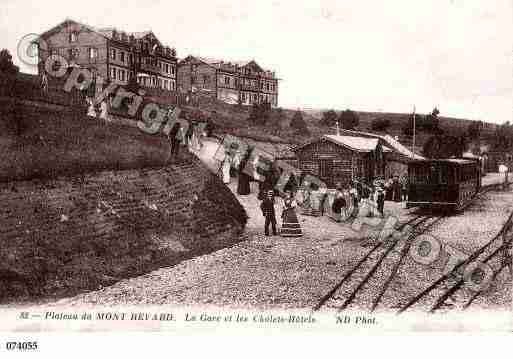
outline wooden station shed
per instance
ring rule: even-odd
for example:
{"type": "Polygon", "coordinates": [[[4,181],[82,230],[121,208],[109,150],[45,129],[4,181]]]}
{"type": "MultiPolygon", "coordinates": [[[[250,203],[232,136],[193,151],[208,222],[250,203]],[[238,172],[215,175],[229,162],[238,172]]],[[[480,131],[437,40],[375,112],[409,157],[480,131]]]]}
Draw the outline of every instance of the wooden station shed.
{"type": "Polygon", "coordinates": [[[293,149],[297,157],[299,169],[303,172],[315,176],[324,182],[330,188],[334,188],[337,183],[341,183],[345,187],[349,186],[352,180],[363,181],[369,183],[378,178],[383,178],[385,170],[384,149],[382,145],[378,139],[352,136],[332,135],[325,135],[320,138],[298,146],[293,149]]]}

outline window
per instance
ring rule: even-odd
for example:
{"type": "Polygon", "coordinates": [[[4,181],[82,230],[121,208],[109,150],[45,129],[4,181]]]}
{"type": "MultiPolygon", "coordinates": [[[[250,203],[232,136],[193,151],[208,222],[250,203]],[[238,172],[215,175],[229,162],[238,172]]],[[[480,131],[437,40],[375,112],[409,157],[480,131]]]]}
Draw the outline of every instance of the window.
{"type": "Polygon", "coordinates": [[[170,68],[169,64],[166,63],[165,66],[165,72],[169,74],[170,72],[170,68]]]}
{"type": "Polygon", "coordinates": [[[120,52],[120,61],[124,63],[125,61],[125,52],[121,51],[120,52]]]}
{"type": "Polygon", "coordinates": [[[111,68],[111,77],[114,81],[116,78],[116,70],[115,68],[111,68]]]}
{"type": "Polygon", "coordinates": [[[114,60],[116,59],[116,49],[111,49],[111,59],[114,60]]]}
{"type": "Polygon", "coordinates": [[[171,74],[175,75],[173,74],[175,74],[175,67],[173,66],[171,66],[171,74]]]}
{"type": "Polygon", "coordinates": [[[258,101],[258,96],[259,95],[255,94],[253,96],[253,101],[256,102],[258,101]]]}
{"type": "Polygon", "coordinates": [[[120,69],[119,72],[119,80],[124,82],[125,80],[125,70],[120,69]]]}
{"type": "Polygon", "coordinates": [[[246,95],[245,93],[241,93],[241,102],[245,103],[246,101],[246,95]]]}
{"type": "Polygon", "coordinates": [[[226,76],[225,77],[225,81],[224,81],[226,85],[229,85],[230,83],[230,77],[226,76]]]}
{"type": "Polygon", "coordinates": [[[95,48],[90,48],[89,51],[89,58],[92,60],[97,58],[98,56],[98,50],[95,48]]]}
{"type": "Polygon", "coordinates": [[[209,80],[209,76],[207,75],[203,75],[203,83],[204,85],[208,84],[209,80]]]}
{"type": "Polygon", "coordinates": [[[78,33],[76,32],[71,32],[70,34],[69,41],[73,43],[78,41],[78,33]]]}

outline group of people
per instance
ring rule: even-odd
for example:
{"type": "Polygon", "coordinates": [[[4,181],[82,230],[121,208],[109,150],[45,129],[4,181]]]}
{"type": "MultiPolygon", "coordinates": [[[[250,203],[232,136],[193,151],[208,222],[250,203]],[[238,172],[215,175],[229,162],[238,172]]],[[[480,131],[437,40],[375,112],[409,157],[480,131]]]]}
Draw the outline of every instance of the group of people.
{"type": "Polygon", "coordinates": [[[182,144],[192,152],[196,152],[200,151],[203,145],[202,138],[204,134],[198,133],[199,129],[199,126],[193,122],[190,122],[186,132],[180,123],[176,123],[171,129],[168,136],[170,143],[171,151],[170,149],[171,156],[178,157],[180,147],[182,144]]]}
{"type": "Polygon", "coordinates": [[[386,192],[386,200],[398,202],[405,201],[407,200],[408,188],[408,176],[405,174],[400,177],[397,175],[395,175],[388,180],[384,185],[384,189],[386,192]]]}
{"type": "MultiPolygon", "coordinates": [[[[283,199],[283,207],[281,215],[282,225],[281,224],[280,235],[283,237],[302,237],[302,231],[296,212],[297,203],[294,198],[292,191],[287,190],[283,199]]],[[[265,219],[264,230],[266,236],[270,236],[270,229],[272,229],[272,234],[277,236],[277,224],[275,204],[276,204],[275,195],[275,191],[269,190],[261,196],[262,198],[260,208],[265,219]]]]}

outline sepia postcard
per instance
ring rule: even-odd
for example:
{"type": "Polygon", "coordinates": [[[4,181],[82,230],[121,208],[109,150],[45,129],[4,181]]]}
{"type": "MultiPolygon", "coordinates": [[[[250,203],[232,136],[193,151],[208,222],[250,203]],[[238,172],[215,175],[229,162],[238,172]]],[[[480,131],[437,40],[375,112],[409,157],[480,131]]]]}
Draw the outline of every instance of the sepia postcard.
{"type": "MultiPolygon", "coordinates": [[[[511,282],[513,274],[513,92],[511,52],[513,5],[511,1],[444,0],[434,1],[194,1],[58,1],[2,0],[0,16],[0,333],[155,332],[184,335],[217,331],[254,332],[261,330],[295,333],[372,333],[444,331],[511,332],[513,327],[511,282]]],[[[38,342],[27,340],[0,341],[1,351],[38,351],[38,342]]]]}

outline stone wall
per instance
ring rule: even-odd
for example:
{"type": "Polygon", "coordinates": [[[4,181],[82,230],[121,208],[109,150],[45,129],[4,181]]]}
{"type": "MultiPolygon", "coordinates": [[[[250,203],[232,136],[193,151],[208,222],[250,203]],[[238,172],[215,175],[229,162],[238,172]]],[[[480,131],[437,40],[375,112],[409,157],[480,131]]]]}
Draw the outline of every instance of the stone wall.
{"type": "Polygon", "coordinates": [[[113,283],[120,279],[138,275],[234,244],[240,240],[239,234],[245,225],[247,217],[243,208],[228,188],[196,159],[191,156],[183,161],[161,168],[106,172],[45,180],[10,182],[0,184],[0,285],[0,297],[3,302],[13,299],[68,296],[84,290],[93,290],[113,283]]]}

